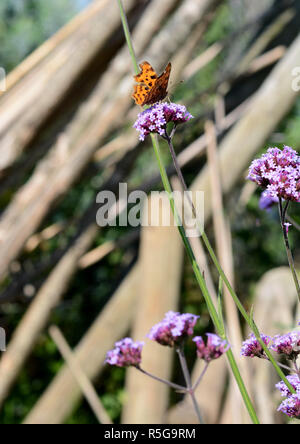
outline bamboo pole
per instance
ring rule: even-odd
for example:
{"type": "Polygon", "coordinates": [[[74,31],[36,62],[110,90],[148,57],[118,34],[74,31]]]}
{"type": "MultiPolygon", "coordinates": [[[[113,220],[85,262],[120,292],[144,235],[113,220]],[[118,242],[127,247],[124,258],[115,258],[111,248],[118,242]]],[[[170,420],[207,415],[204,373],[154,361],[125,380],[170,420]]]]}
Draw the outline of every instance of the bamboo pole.
{"type": "MultiPolygon", "coordinates": [[[[145,340],[152,326],[161,321],[166,313],[171,310],[177,311],[179,299],[182,268],[183,246],[172,216],[167,195],[160,196],[153,196],[145,203],[143,216],[144,226],[141,235],[141,243],[139,259],[141,277],[136,314],[132,329],[132,335],[135,340],[145,340]],[[159,222],[158,226],[150,226],[150,217],[159,222]],[[171,222],[170,226],[163,226],[161,222],[169,218],[171,222]]],[[[169,388],[165,385],[150,378],[132,368],[127,371],[126,384],[127,391],[126,402],[123,411],[122,422],[126,424],[161,424],[169,403],[169,388]]],[[[173,354],[171,349],[160,346],[152,341],[146,339],[146,345],[143,351],[142,367],[149,372],[163,379],[170,380],[172,373],[172,362],[173,354]]]]}
{"type": "MultiPolygon", "coordinates": [[[[220,181],[219,164],[217,149],[216,131],[213,122],[207,121],[205,125],[205,130],[208,143],[208,162],[210,174],[211,186],[213,192],[210,198],[212,203],[212,211],[216,248],[217,253],[222,267],[230,281],[232,286],[234,286],[234,264],[231,240],[230,232],[224,211],[222,191],[222,186],[220,181]]],[[[247,361],[242,359],[239,352],[242,344],[242,333],[239,318],[238,310],[227,288],[224,288],[224,304],[229,341],[231,344],[238,364],[247,387],[250,389],[250,377],[248,369],[247,361]]],[[[236,389],[235,385],[231,384],[231,389],[229,395],[231,399],[231,405],[233,420],[234,424],[242,424],[247,417],[247,412],[243,410],[243,403],[238,391],[236,389]]]]}
{"type": "Polygon", "coordinates": [[[52,325],[49,329],[49,333],[71,371],[82,391],[97,419],[99,423],[104,424],[112,424],[112,423],[100,400],[94,387],[84,372],[74,356],[71,349],[65,339],[60,330],[57,326],[52,325]]]}

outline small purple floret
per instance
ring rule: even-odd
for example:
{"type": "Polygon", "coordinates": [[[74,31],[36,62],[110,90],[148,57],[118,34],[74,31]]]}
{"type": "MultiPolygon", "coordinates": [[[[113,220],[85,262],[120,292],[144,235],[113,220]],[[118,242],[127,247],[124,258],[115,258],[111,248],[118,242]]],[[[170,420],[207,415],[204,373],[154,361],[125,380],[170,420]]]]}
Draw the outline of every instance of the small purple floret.
{"type": "Polygon", "coordinates": [[[276,148],[269,148],[266,154],[265,154],[260,158],[253,161],[250,167],[248,179],[256,183],[263,188],[266,189],[266,195],[272,198],[280,198],[291,201],[300,202],[300,157],[297,152],[290,147],[285,146],[283,150],[276,148]]]}
{"type": "Polygon", "coordinates": [[[196,344],[197,350],[197,354],[198,358],[205,360],[207,363],[211,361],[219,358],[225,353],[229,350],[230,346],[226,340],[224,340],[215,334],[207,333],[207,339],[206,344],[202,337],[200,336],[195,337],[193,340],[196,344]]]}
{"type": "MultiPolygon", "coordinates": [[[[294,375],[288,375],[287,378],[288,381],[294,389],[295,391],[300,392],[300,377],[296,374],[292,374],[294,375]]],[[[280,391],[282,396],[284,397],[288,397],[292,395],[292,394],[284,382],[285,381],[280,381],[280,382],[276,384],[276,388],[280,391]]]]}
{"type": "MultiPolygon", "coordinates": [[[[262,346],[254,334],[251,334],[247,340],[243,342],[242,348],[241,351],[241,355],[247,357],[253,358],[255,357],[262,358],[266,357],[262,346]]],[[[268,346],[271,340],[271,338],[270,337],[263,334],[261,334],[261,338],[264,343],[268,346]]]]}
{"type": "Polygon", "coordinates": [[[115,348],[107,353],[106,363],[120,367],[137,366],[141,363],[141,354],[144,342],[135,342],[130,338],[125,338],[120,341],[115,343],[115,348]]]}
{"type": "Polygon", "coordinates": [[[185,339],[189,336],[193,335],[195,324],[200,317],[189,313],[181,314],[173,311],[169,311],[161,322],[153,326],[148,336],[150,339],[155,341],[162,345],[173,347],[173,346],[178,345],[185,339]]]}
{"type": "Polygon", "coordinates": [[[162,136],[165,134],[166,125],[170,122],[172,122],[177,125],[188,121],[194,117],[187,111],[185,106],[173,103],[158,103],[139,114],[137,120],[133,126],[140,134],[139,138],[142,142],[151,133],[156,133],[162,136]]]}
{"type": "Polygon", "coordinates": [[[281,403],[278,409],[278,410],[292,418],[300,419],[300,391],[296,393],[298,394],[293,394],[291,395],[281,403]]]}
{"type": "Polygon", "coordinates": [[[300,331],[294,331],[283,335],[278,335],[273,338],[273,342],[272,349],[274,351],[278,354],[283,354],[288,359],[293,360],[297,358],[300,353],[300,331]]]}

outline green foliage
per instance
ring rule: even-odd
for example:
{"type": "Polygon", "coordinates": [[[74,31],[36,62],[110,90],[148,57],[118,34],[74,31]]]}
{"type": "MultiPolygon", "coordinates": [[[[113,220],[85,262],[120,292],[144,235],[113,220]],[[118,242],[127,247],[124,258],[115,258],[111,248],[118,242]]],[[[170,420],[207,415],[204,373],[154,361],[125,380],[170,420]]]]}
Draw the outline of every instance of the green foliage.
{"type": "Polygon", "coordinates": [[[1,65],[8,72],[10,71],[31,52],[75,15],[78,10],[79,1],[67,0],[53,0],[49,1],[41,0],[1,0],[0,5],[0,39],[1,43],[0,52],[0,60],[1,65]]]}

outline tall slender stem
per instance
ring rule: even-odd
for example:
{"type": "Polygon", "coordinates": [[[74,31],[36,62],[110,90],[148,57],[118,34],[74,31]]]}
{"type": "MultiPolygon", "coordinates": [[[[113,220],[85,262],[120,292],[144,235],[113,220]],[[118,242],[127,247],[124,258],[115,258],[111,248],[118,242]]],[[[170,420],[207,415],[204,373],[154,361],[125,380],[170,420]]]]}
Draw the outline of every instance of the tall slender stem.
{"type": "Polygon", "coordinates": [[[191,397],[194,407],[197,416],[200,424],[204,424],[204,423],[198,404],[195,395],[193,387],[192,389],[192,384],[191,379],[186,360],[183,348],[183,346],[177,348],[177,352],[179,356],[180,362],[184,376],[188,390],[188,392],[191,397]]]}
{"type": "Polygon", "coordinates": [[[133,46],[130,32],[129,28],[126,14],[123,5],[122,0],[117,0],[120,12],[121,19],[125,36],[127,44],[132,61],[136,75],[137,73],[138,75],[139,69],[135,53],[133,46]]]}
{"type": "Polygon", "coordinates": [[[209,366],[209,362],[207,362],[206,361],[205,366],[198,379],[196,382],[193,387],[194,393],[202,381],[207,371],[209,366]]]}
{"type": "Polygon", "coordinates": [[[300,303],[300,287],[298,278],[291,249],[288,236],[288,230],[286,224],[287,219],[286,219],[288,207],[289,206],[289,202],[288,200],[284,208],[283,205],[282,200],[283,199],[279,198],[279,211],[281,226],[283,234],[285,246],[287,254],[289,265],[290,268],[292,273],[299,301],[300,303]]]}

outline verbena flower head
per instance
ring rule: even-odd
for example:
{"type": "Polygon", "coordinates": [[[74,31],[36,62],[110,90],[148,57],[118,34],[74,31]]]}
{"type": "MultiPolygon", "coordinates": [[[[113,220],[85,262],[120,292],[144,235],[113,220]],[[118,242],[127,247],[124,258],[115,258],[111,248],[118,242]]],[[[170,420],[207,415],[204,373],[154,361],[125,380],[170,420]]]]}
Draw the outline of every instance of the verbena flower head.
{"type": "Polygon", "coordinates": [[[260,158],[253,161],[250,167],[248,179],[249,179],[266,189],[266,194],[272,198],[281,198],[292,201],[300,202],[300,157],[297,152],[290,147],[285,146],[283,150],[276,148],[269,148],[266,154],[265,154],[260,158]]]}
{"type": "MultiPolygon", "coordinates": [[[[246,357],[255,358],[253,357],[263,358],[266,356],[262,346],[254,334],[251,334],[247,340],[243,342],[242,348],[241,351],[241,355],[246,357]]],[[[268,346],[271,340],[271,338],[270,337],[263,334],[261,334],[261,338],[264,343],[268,346]]]]}
{"type": "Polygon", "coordinates": [[[271,348],[278,354],[283,354],[288,359],[294,360],[300,353],[300,331],[294,331],[283,335],[278,335],[273,338],[273,344],[271,348]]]}
{"type": "Polygon", "coordinates": [[[189,336],[193,335],[195,324],[200,317],[189,313],[181,314],[173,311],[169,311],[161,322],[153,326],[148,336],[150,339],[155,341],[162,345],[173,347],[173,346],[178,345],[185,339],[189,336]]]}
{"type": "Polygon", "coordinates": [[[267,193],[269,192],[264,191],[261,195],[259,203],[259,207],[263,210],[270,210],[276,203],[277,205],[279,201],[278,197],[272,197],[267,193]]]}
{"type": "Polygon", "coordinates": [[[218,335],[214,334],[206,333],[207,339],[206,343],[200,335],[192,339],[196,343],[197,349],[197,356],[201,359],[205,360],[207,362],[220,358],[221,356],[229,350],[230,346],[226,340],[221,339],[218,335]]]}
{"type": "Polygon", "coordinates": [[[278,410],[292,418],[295,418],[300,419],[300,391],[296,393],[298,394],[293,394],[283,401],[280,405],[278,409],[278,410]]]}
{"type": "Polygon", "coordinates": [[[106,363],[120,367],[137,366],[141,363],[141,354],[144,342],[135,342],[130,338],[125,338],[120,341],[115,343],[115,348],[107,353],[106,363]]]}
{"type": "Polygon", "coordinates": [[[177,125],[188,121],[194,117],[187,111],[185,106],[173,103],[165,103],[158,103],[140,113],[133,127],[140,133],[140,140],[144,141],[146,136],[152,133],[156,133],[162,136],[165,134],[165,130],[166,126],[170,121],[177,125]]]}
{"type": "MultiPolygon", "coordinates": [[[[300,392],[300,377],[296,374],[292,374],[294,375],[288,375],[287,378],[288,382],[289,382],[296,392],[300,392]]],[[[276,384],[276,388],[280,391],[282,396],[284,397],[288,397],[292,395],[292,394],[284,382],[285,381],[280,381],[280,382],[276,384]]]]}

